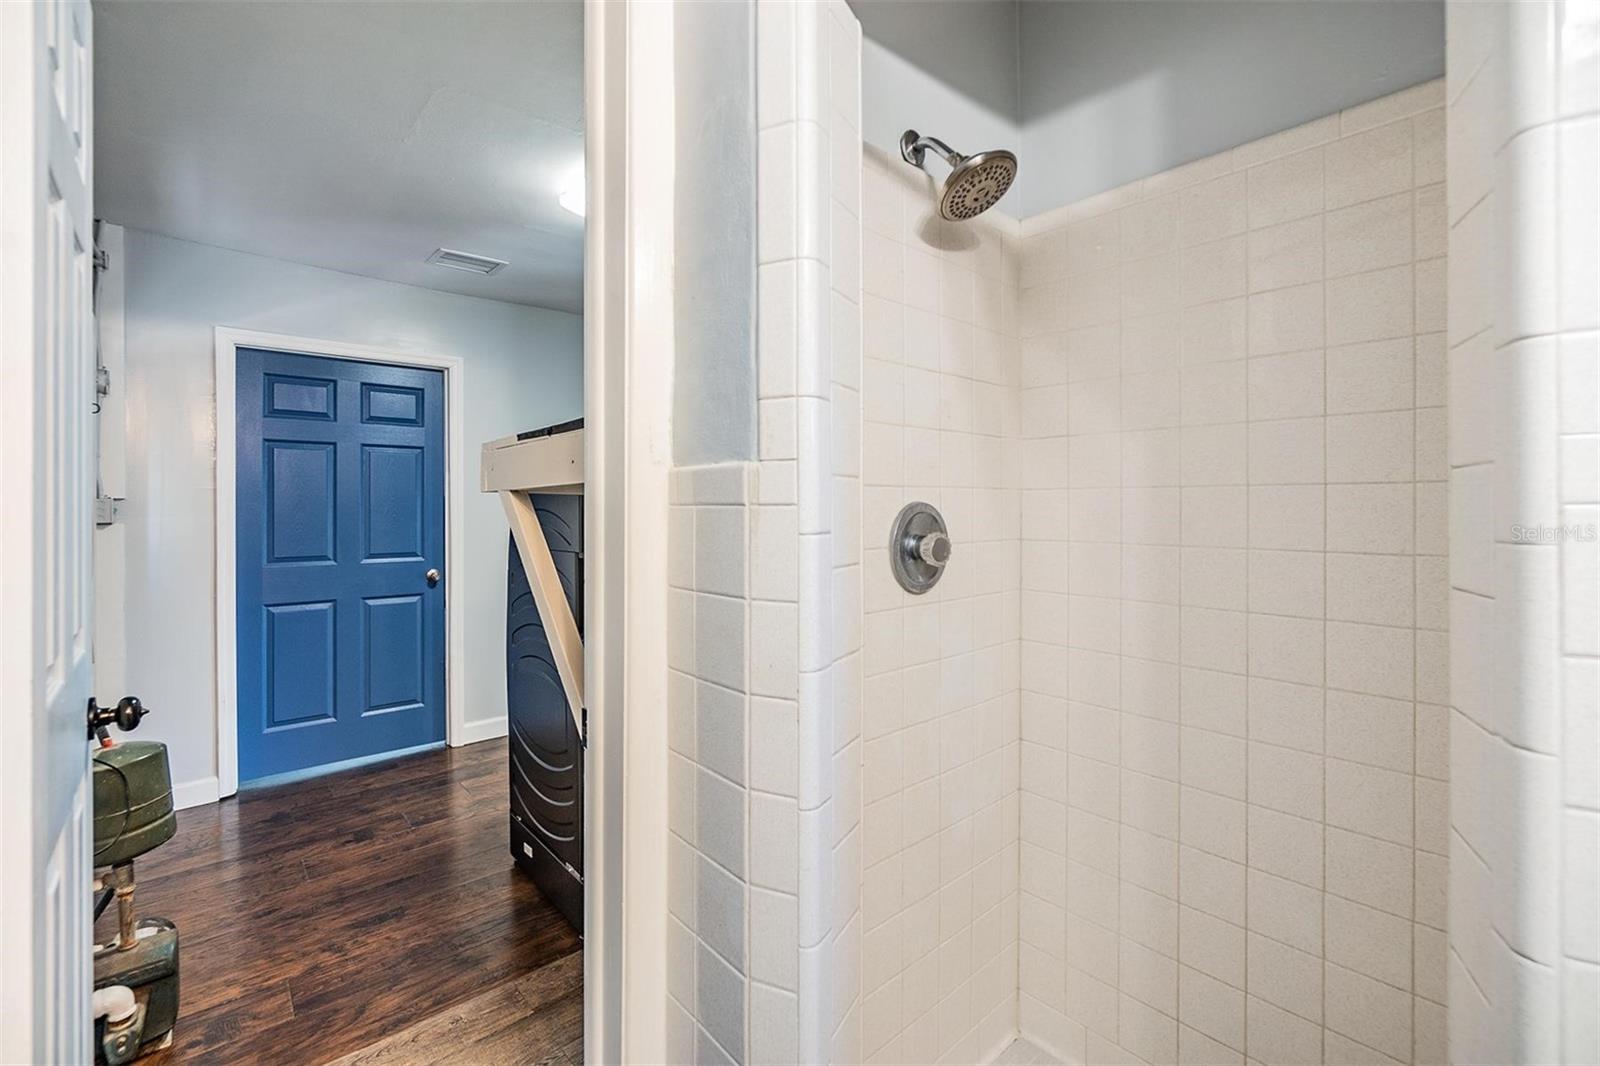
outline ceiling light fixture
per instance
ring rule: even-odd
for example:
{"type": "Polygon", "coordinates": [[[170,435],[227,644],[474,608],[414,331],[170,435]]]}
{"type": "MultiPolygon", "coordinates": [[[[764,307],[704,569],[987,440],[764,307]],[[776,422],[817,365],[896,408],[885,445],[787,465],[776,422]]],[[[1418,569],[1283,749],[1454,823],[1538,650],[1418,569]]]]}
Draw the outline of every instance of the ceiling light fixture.
{"type": "Polygon", "coordinates": [[[558,202],[561,207],[580,218],[584,218],[586,213],[586,192],[584,186],[580,185],[562,192],[558,197],[558,202]]]}

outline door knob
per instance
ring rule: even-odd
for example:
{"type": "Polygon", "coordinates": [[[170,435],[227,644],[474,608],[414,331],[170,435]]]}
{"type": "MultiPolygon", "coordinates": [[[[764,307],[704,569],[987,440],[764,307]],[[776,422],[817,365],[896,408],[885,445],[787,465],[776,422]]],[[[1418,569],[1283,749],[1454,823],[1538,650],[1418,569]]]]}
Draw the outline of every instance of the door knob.
{"type": "Polygon", "coordinates": [[[429,587],[437,586],[441,577],[441,572],[436,568],[431,568],[426,571],[425,577],[429,587]]]}
{"type": "Polygon", "coordinates": [[[149,713],[137,696],[125,696],[114,706],[101,707],[93,696],[89,698],[87,708],[88,737],[93,738],[97,731],[114,724],[122,731],[130,731],[136,728],[144,716],[149,713]]]}

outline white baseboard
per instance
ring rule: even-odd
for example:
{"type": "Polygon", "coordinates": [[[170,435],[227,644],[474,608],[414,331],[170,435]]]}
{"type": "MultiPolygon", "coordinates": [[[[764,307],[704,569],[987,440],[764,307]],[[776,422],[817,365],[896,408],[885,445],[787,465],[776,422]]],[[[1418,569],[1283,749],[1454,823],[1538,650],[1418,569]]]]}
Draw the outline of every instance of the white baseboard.
{"type": "Polygon", "coordinates": [[[220,799],[220,786],[218,777],[215,776],[192,781],[179,783],[173,786],[174,808],[180,810],[216,802],[220,799]]]}
{"type": "Polygon", "coordinates": [[[450,746],[457,747],[506,736],[508,731],[508,722],[504,716],[494,719],[464,722],[458,734],[450,739],[450,746]]]}
{"type": "MultiPolygon", "coordinates": [[[[180,810],[216,802],[220,799],[220,783],[218,777],[213,776],[186,782],[178,783],[173,786],[174,807],[180,810]]],[[[460,731],[460,736],[452,738],[451,745],[457,747],[505,736],[508,730],[507,718],[501,718],[466,722],[460,731]]]]}

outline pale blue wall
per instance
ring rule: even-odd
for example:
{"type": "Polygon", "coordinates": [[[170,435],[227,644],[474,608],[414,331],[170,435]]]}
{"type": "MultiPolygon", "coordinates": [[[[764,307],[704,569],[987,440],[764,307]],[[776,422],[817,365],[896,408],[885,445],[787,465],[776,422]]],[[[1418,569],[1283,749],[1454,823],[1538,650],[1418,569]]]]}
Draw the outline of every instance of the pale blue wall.
{"type": "Polygon", "coordinates": [[[900,131],[910,126],[943,138],[965,153],[1006,144],[1019,152],[1019,182],[998,209],[1022,218],[1437,77],[1444,75],[1443,0],[882,0],[851,0],[868,39],[863,52],[863,127],[866,141],[893,152],[900,131]]]}
{"type": "MultiPolygon", "coordinates": [[[[900,135],[909,128],[937,137],[966,154],[1001,147],[1020,152],[1020,72],[1018,62],[1018,4],[1012,0],[851,0],[863,28],[862,83],[862,121],[864,141],[898,157],[900,135]]],[[[1034,175],[1026,166],[998,209],[1014,216],[1019,214],[1022,188],[1034,175]]],[[[940,179],[945,174],[941,163],[929,166],[940,179]]]]}
{"type": "Polygon", "coordinates": [[[466,718],[470,724],[505,718],[504,627],[507,524],[498,498],[478,491],[478,447],[485,440],[582,415],[582,318],[573,314],[434,291],[188,242],[130,229],[126,233],[126,413],[127,499],[120,514],[125,527],[126,691],[136,692],[158,711],[141,728],[140,737],[168,742],[175,785],[193,784],[215,776],[215,427],[214,328],[227,326],[462,358],[465,378],[465,525],[467,572],[453,580],[452,591],[466,598],[466,718]]]}
{"type": "Polygon", "coordinates": [[[1443,75],[1444,71],[1444,4],[1435,0],[1140,0],[1029,1],[1023,4],[1020,52],[1025,169],[1035,176],[1023,189],[1021,214],[1025,217],[1443,75]]]}
{"type": "Polygon", "coordinates": [[[675,7],[677,157],[675,161],[675,345],[673,421],[673,458],[677,466],[754,459],[756,452],[755,288],[756,258],[756,132],[754,74],[754,7],[750,0],[683,3],[675,7]]]}

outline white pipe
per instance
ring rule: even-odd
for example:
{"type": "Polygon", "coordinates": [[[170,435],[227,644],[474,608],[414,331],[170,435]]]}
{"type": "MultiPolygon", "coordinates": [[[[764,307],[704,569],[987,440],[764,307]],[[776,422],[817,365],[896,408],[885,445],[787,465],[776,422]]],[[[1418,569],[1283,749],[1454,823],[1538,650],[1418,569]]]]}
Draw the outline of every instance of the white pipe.
{"type": "Polygon", "coordinates": [[[122,1023],[136,1013],[136,1001],[133,991],[125,985],[113,985],[93,991],[91,999],[92,1016],[95,1020],[105,1016],[110,1024],[122,1023]]]}

